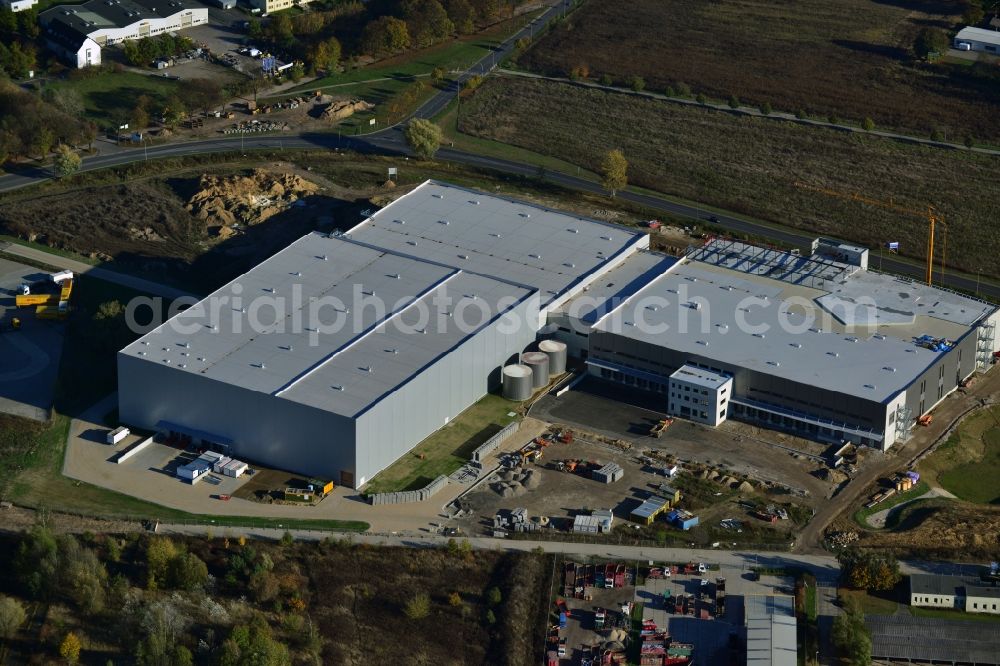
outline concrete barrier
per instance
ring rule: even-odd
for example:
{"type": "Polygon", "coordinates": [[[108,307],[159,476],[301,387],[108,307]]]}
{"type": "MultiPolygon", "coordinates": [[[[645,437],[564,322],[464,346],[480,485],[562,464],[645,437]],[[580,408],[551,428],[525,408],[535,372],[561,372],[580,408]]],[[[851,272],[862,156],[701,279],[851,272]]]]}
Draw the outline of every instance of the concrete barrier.
{"type": "Polygon", "coordinates": [[[122,453],[116,460],[116,464],[122,464],[148,446],[153,442],[154,438],[155,437],[151,436],[146,439],[134,445],[122,453]]]}
{"type": "Polygon", "coordinates": [[[499,447],[502,442],[515,433],[516,433],[519,427],[519,422],[516,421],[509,424],[479,447],[472,453],[472,462],[481,463],[487,455],[499,447]]]}
{"type": "Polygon", "coordinates": [[[411,491],[403,491],[387,493],[380,493],[369,495],[369,500],[372,505],[377,505],[421,502],[427,500],[443,488],[447,484],[448,480],[447,476],[441,475],[422,489],[411,491]]]}

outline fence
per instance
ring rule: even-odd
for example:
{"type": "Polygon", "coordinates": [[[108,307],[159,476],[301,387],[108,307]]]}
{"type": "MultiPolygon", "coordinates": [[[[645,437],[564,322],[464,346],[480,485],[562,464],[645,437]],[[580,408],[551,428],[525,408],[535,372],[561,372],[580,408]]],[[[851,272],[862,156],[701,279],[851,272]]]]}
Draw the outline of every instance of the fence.
{"type": "Polygon", "coordinates": [[[115,460],[116,464],[121,464],[138,453],[152,443],[154,438],[151,436],[146,439],[134,445],[129,449],[125,451],[115,460]]]}
{"type": "Polygon", "coordinates": [[[427,500],[439,491],[447,484],[448,476],[441,475],[422,489],[411,491],[405,491],[373,494],[368,497],[372,505],[395,504],[421,502],[427,500]]]}
{"type": "Polygon", "coordinates": [[[474,451],[472,455],[472,461],[480,464],[487,455],[500,446],[500,444],[517,431],[520,423],[516,421],[509,424],[476,449],[474,451]]]}

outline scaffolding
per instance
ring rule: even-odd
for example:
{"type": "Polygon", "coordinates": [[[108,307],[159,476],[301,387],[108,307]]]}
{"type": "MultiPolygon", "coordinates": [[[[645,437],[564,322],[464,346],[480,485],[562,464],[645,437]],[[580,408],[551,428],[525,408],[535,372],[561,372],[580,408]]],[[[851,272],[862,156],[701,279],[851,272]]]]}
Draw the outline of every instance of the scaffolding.
{"type": "Polygon", "coordinates": [[[689,248],[687,255],[690,259],[753,275],[757,275],[793,284],[822,289],[827,282],[842,282],[860,268],[855,266],[815,256],[806,257],[787,251],[760,247],[729,239],[715,239],[699,248],[689,248]]]}
{"type": "Polygon", "coordinates": [[[905,402],[897,407],[895,415],[896,442],[905,442],[909,437],[911,432],[912,411],[905,402]]]}
{"type": "Polygon", "coordinates": [[[977,365],[984,370],[989,368],[992,361],[995,344],[995,322],[991,319],[987,319],[978,327],[977,346],[977,365]]]}

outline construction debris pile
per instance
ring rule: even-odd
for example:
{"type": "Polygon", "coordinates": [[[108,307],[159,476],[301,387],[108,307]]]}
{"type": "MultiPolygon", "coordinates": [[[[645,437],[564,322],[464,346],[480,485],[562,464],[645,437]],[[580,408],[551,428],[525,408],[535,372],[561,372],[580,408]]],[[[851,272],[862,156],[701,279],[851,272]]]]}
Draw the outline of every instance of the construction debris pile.
{"type": "Polygon", "coordinates": [[[336,122],[352,116],[355,112],[364,112],[374,109],[375,105],[360,99],[343,99],[332,101],[323,111],[321,115],[321,119],[331,122],[336,122]]]}
{"type": "Polygon", "coordinates": [[[505,498],[523,495],[526,491],[535,489],[539,486],[540,478],[532,469],[508,469],[500,473],[500,480],[499,480],[490,485],[500,496],[505,498]]]}
{"type": "Polygon", "coordinates": [[[294,174],[276,174],[263,169],[255,169],[248,175],[227,176],[203,175],[200,180],[198,190],[189,200],[185,207],[196,218],[203,221],[217,235],[224,238],[234,234],[234,226],[257,224],[284,210],[302,197],[313,194],[319,189],[317,185],[294,174]]]}
{"type": "Polygon", "coordinates": [[[284,131],[289,129],[288,123],[278,121],[262,121],[255,119],[233,124],[231,127],[223,129],[223,134],[241,134],[256,133],[276,131],[284,131]]]}

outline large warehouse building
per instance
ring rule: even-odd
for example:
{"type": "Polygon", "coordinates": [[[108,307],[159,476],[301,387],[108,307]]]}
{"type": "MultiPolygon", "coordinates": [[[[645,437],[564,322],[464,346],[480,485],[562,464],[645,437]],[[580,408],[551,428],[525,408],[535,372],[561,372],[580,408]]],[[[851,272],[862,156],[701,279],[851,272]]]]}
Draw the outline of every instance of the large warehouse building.
{"type": "Polygon", "coordinates": [[[118,358],[120,415],[124,423],[188,438],[251,461],[360,486],[500,383],[501,369],[542,336],[559,339],[599,377],[662,395],[663,410],[713,426],[732,416],[829,442],[848,440],[884,449],[906,436],[917,420],[979,367],[987,366],[997,348],[997,309],[981,301],[867,270],[865,249],[820,240],[810,258],[716,239],[678,259],[649,251],[646,234],[501,197],[428,181],[343,234],[311,233],[121,351],[118,358]]]}
{"type": "Polygon", "coordinates": [[[501,367],[533,343],[549,308],[578,291],[649,242],[648,236],[511,200],[428,181],[343,235],[309,234],[121,351],[118,358],[120,417],[124,423],[185,437],[265,465],[333,479],[345,486],[359,487],[500,383],[501,367]]]}

